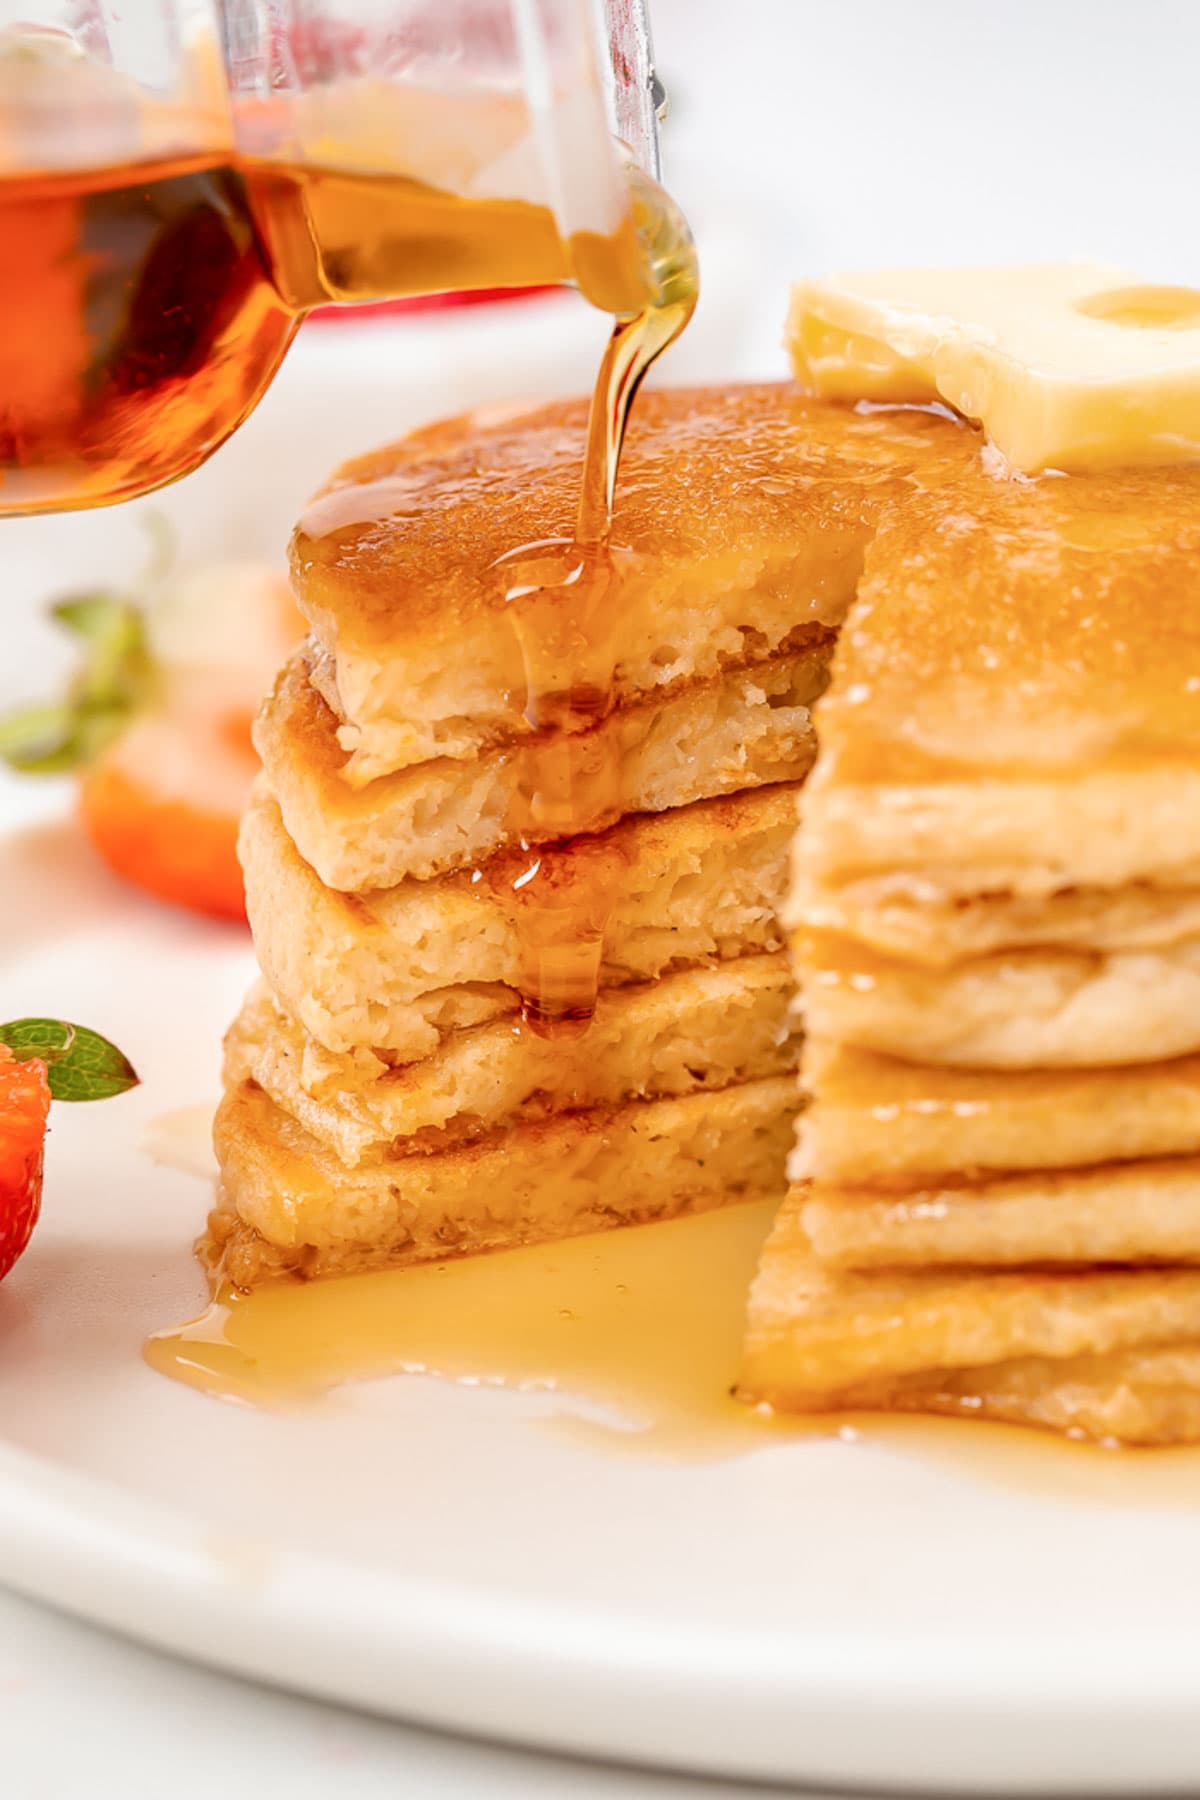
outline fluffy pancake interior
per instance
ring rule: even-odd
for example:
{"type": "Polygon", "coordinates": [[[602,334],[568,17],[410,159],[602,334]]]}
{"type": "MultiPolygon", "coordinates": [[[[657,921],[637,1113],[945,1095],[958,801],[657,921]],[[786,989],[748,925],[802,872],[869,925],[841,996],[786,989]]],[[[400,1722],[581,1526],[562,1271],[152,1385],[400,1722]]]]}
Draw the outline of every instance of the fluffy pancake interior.
{"type": "MultiPolygon", "coordinates": [[[[515,1010],[520,959],[516,916],[503,897],[520,871],[513,853],[502,853],[484,882],[462,873],[423,883],[415,880],[361,895],[342,895],[325,887],[292,845],[273,796],[260,784],[243,821],[241,845],[249,912],[260,964],[283,1004],[327,1050],[345,1053],[365,1045],[407,1062],[432,1053],[444,1034],[515,1010]]],[[[601,981],[604,986],[653,980],[674,970],[781,948],[777,914],[782,897],[787,844],[794,827],[798,788],[784,783],[664,812],[630,817],[606,834],[626,868],[606,935],[601,981]]],[[[576,851],[569,843],[542,852],[552,880],[564,882],[582,878],[576,851]]]]}
{"type": "MultiPolygon", "coordinates": [[[[410,875],[422,879],[477,863],[512,841],[543,842],[561,834],[525,815],[521,797],[538,786],[537,745],[485,753],[469,764],[443,758],[351,790],[345,783],[333,716],[308,683],[306,658],[301,654],[287,666],[258,721],[255,740],[293,842],[328,886],[348,892],[390,886],[410,875]]],[[[816,752],[809,708],[823,687],[833,638],[825,633],[803,649],[664,698],[614,712],[578,741],[571,777],[579,784],[578,831],[601,831],[625,813],[661,811],[713,796],[805,776],[816,752]]]]}
{"type": "Polygon", "coordinates": [[[507,1123],[645,1098],[717,1089],[751,1079],[794,1070],[799,1038],[789,1017],[792,979],[782,952],[667,976],[657,982],[605,990],[587,1035],[573,1040],[545,1040],[503,1018],[452,1035],[428,1058],[397,1066],[365,1047],[347,1055],[326,1052],[280,1009],[262,984],[252,992],[226,1040],[226,1082],[252,1080],[348,1165],[394,1144],[436,1150],[507,1123]]]}

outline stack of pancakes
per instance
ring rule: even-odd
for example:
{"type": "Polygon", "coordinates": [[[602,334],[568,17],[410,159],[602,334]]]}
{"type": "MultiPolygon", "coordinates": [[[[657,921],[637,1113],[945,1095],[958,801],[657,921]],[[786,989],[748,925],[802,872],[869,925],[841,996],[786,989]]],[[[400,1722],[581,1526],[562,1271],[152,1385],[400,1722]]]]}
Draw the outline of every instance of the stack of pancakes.
{"type": "Polygon", "coordinates": [[[570,842],[533,828],[524,798],[557,728],[531,724],[528,621],[518,630],[494,563],[516,547],[569,533],[581,473],[585,404],[442,424],[343,469],[307,511],[293,544],[294,587],[313,634],[283,672],[257,728],[265,775],[242,832],[249,907],[263,977],[227,1038],[226,1093],[215,1127],[223,1190],[206,1249],[241,1286],[289,1271],[315,1276],[521,1243],[783,1191],[798,1045],[778,913],[798,790],[816,753],[810,714],[873,533],[916,494],[946,483],[975,454],[970,433],[934,415],[860,416],[772,387],[649,394],[640,403],[626,448],[614,532],[621,568],[612,617],[586,622],[587,632],[613,634],[610,704],[570,744],[572,768],[608,767],[608,781],[579,781],[570,842]],[[589,919],[589,893],[603,887],[598,1007],[586,1036],[546,1041],[521,1022],[522,894],[533,856],[540,893],[579,894],[568,914],[589,919]]]}
{"type": "Polygon", "coordinates": [[[1200,1437],[1200,469],[1148,470],[1102,476],[966,482],[923,497],[878,535],[867,556],[859,599],[841,636],[832,686],[818,713],[822,760],[805,794],[788,917],[806,1014],[805,1082],[812,1095],[793,1169],[797,1181],[768,1244],[752,1298],[744,1375],[746,1394],[799,1410],[882,1408],[980,1414],[1139,1443],[1200,1437]]]}

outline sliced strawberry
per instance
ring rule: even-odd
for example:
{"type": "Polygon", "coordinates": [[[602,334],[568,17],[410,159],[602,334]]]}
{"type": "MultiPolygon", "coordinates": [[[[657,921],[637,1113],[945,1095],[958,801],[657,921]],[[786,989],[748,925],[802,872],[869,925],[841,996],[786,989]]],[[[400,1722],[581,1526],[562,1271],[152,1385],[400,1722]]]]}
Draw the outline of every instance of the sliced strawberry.
{"type": "Polygon", "coordinates": [[[244,889],[237,853],[238,822],[259,765],[250,737],[251,709],[244,705],[228,707],[229,683],[222,672],[195,669],[172,678],[156,708],[135,719],[119,739],[83,772],[80,785],[81,817],[92,843],[114,871],[148,893],[192,910],[233,919],[245,918],[244,889]]]}
{"type": "Polygon", "coordinates": [[[0,1043],[0,1278],[6,1275],[26,1247],[39,1214],[42,1190],[44,1137],[51,1097],[45,1064],[37,1058],[18,1063],[9,1047],[0,1043]]]}

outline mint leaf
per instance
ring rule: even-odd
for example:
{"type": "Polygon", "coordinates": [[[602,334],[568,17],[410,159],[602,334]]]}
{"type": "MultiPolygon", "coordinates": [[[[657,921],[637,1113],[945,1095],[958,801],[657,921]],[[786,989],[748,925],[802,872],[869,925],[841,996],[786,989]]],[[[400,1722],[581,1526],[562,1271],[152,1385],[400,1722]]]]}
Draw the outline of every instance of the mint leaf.
{"type": "Polygon", "coordinates": [[[123,1053],[102,1036],[86,1028],[63,1021],[40,1018],[27,1018],[0,1025],[0,1042],[8,1046],[18,1061],[39,1058],[47,1064],[47,1078],[52,1097],[62,1101],[92,1101],[121,1093],[138,1084],[137,1074],[123,1053]]]}

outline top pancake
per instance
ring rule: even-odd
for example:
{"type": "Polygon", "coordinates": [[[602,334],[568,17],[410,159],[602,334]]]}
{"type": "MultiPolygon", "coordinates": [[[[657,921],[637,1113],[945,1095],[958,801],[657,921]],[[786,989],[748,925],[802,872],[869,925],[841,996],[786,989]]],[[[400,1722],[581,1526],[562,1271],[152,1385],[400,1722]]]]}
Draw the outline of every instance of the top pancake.
{"type": "MultiPolygon", "coordinates": [[[[623,561],[613,697],[618,701],[772,655],[798,627],[838,624],[853,594],[867,542],[891,507],[919,492],[978,476],[980,436],[968,427],[922,411],[861,413],[805,398],[787,384],[651,392],[639,399],[623,454],[612,542],[632,554],[623,561]]],[[[297,598],[334,670],[322,688],[342,717],[342,746],[352,754],[345,778],[358,782],[436,755],[462,757],[526,731],[524,662],[496,560],[521,545],[571,535],[578,496],[587,406],[582,399],[504,416],[471,415],[436,426],[346,465],[308,507],[292,540],[292,569],[297,598]]]]}
{"type": "Polygon", "coordinates": [[[842,882],[871,871],[905,869],[929,876],[928,893],[1049,892],[1073,882],[1110,886],[1141,877],[1179,880],[1200,853],[1200,468],[1119,471],[1108,475],[965,482],[919,500],[876,538],[868,553],[858,603],[840,637],[833,684],[819,714],[822,766],[810,789],[802,860],[809,881],[842,882]]]}

